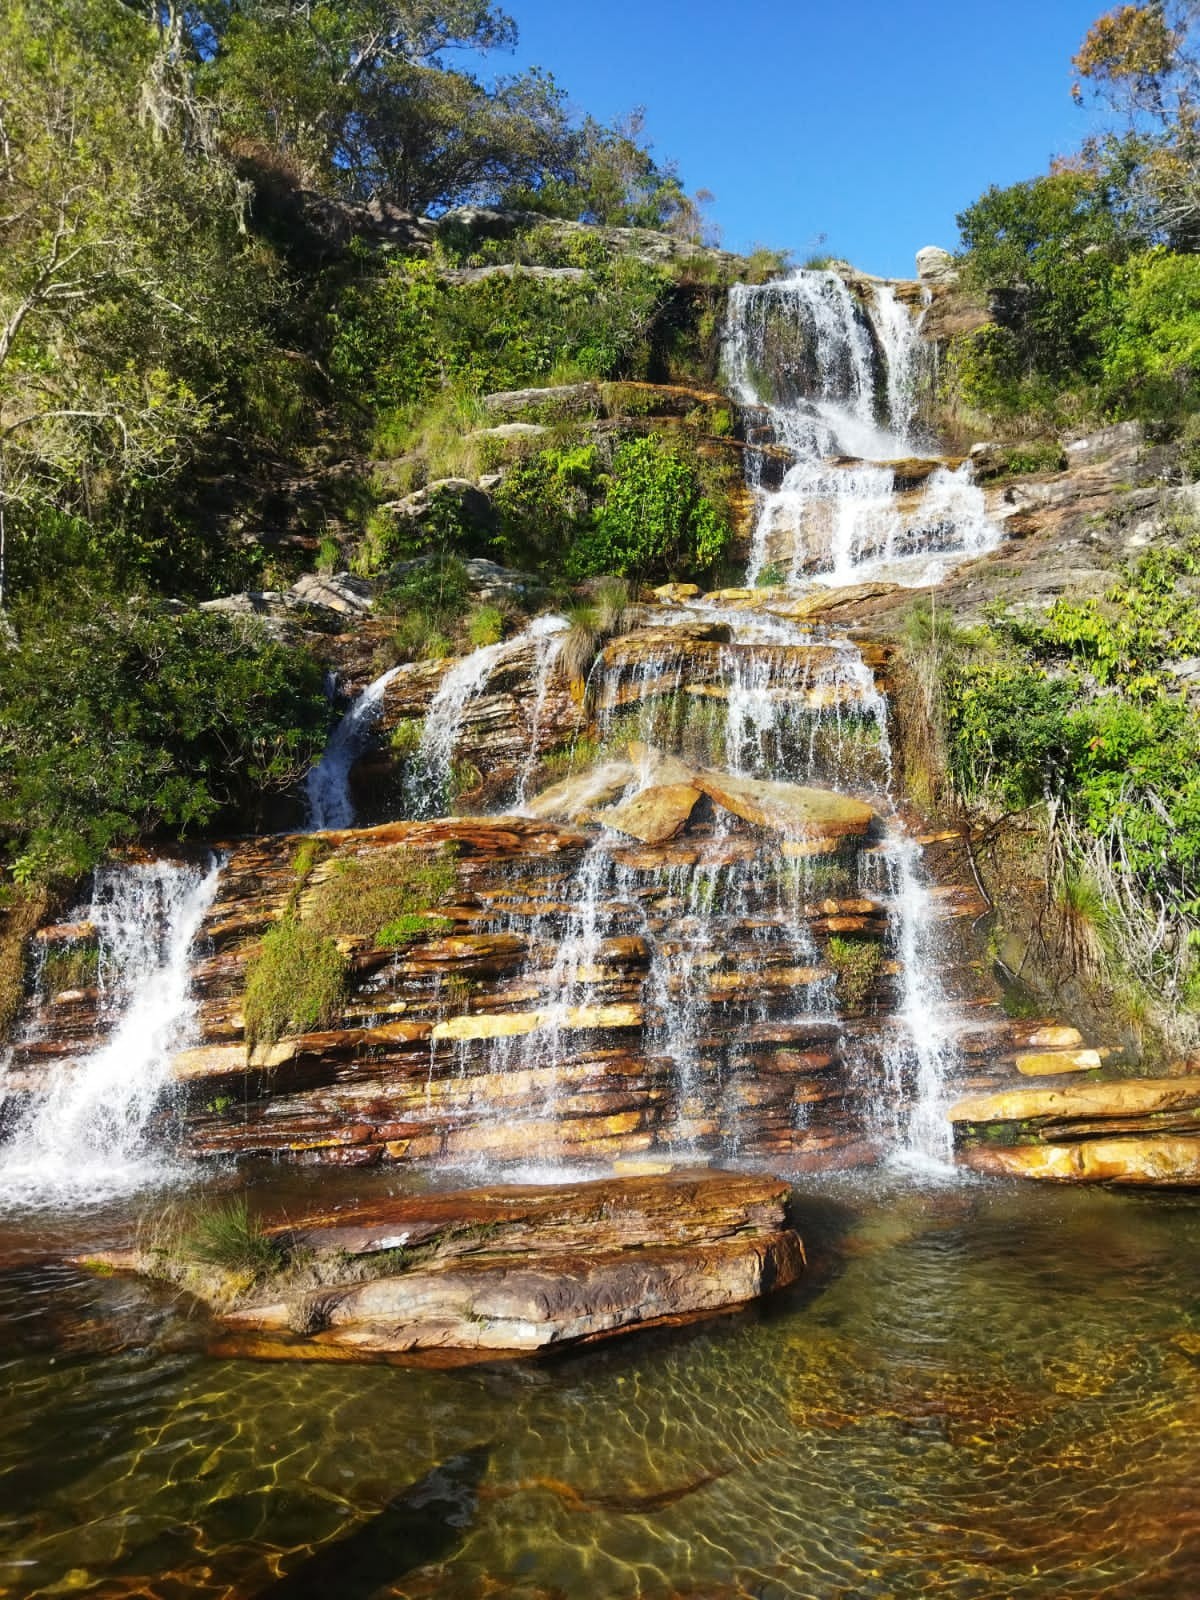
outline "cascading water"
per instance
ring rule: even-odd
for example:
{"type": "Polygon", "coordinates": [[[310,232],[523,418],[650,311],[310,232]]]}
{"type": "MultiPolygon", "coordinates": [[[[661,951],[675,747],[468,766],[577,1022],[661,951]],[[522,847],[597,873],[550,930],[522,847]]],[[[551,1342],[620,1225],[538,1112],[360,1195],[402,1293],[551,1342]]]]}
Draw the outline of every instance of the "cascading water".
{"type": "MultiPolygon", "coordinates": [[[[777,490],[764,490],[760,464],[750,470],[759,505],[747,582],[760,581],[770,563],[784,582],[848,585],[878,574],[911,586],[940,583],[950,563],[992,548],[1000,539],[967,467],[933,466],[919,489],[900,494],[891,460],[918,449],[919,327],[888,285],[875,284],[869,308],[829,283],[832,274],[800,272],[779,284],[738,288],[731,294],[724,352],[731,385],[743,404],[765,404],[771,433],[794,457],[777,490]],[[877,356],[872,385],[846,351],[862,352],[869,323],[877,356]],[[861,448],[865,421],[884,423],[872,448],[861,448]],[[863,397],[875,397],[869,414],[863,397]]],[[[875,1121],[886,1124],[892,1147],[908,1159],[945,1162],[951,1151],[943,1088],[956,1060],[954,1029],[937,976],[936,919],[923,877],[919,849],[896,814],[888,755],[886,779],[878,790],[888,817],[886,839],[862,860],[863,889],[888,901],[900,1000],[884,1055],[884,1093],[875,1101],[875,1121]]],[[[886,722],[880,713],[880,738],[886,742],[886,722]]]]}
{"type": "Polygon", "coordinates": [[[731,391],[743,406],[765,417],[769,442],[787,450],[792,460],[777,485],[765,483],[768,458],[760,448],[748,451],[749,480],[758,508],[746,581],[811,582],[842,586],[879,577],[915,588],[942,581],[951,559],[962,560],[995,546],[1000,534],[984,515],[983,497],[970,480],[969,468],[931,470],[922,481],[898,478],[895,464],[922,449],[918,420],[922,354],[915,321],[889,284],[875,284],[861,301],[837,273],[802,271],[778,282],[732,289],[724,340],[724,361],[731,391]]]}
{"type": "Polygon", "coordinates": [[[306,792],[309,808],[309,828],[314,831],[345,829],[354,826],[355,813],[350,784],[350,771],[365,750],[382,712],[385,691],[401,668],[395,666],[378,677],[365,688],[337,725],[330,737],[320,761],[309,772],[306,779],[306,792]]]}
{"type": "Polygon", "coordinates": [[[203,919],[215,896],[221,868],[215,860],[203,868],[164,860],[153,864],[99,868],[86,920],[94,926],[97,949],[98,1020],[108,1039],[89,1055],[53,1066],[21,1103],[0,1150],[0,1205],[20,1207],[93,1204],[170,1177],[169,1161],[148,1137],[148,1125],[170,1081],[170,1057],[187,1043],[192,1014],[189,958],[203,919]]]}
{"type": "Polygon", "coordinates": [[[453,770],[455,755],[467,709],[486,689],[490,679],[499,667],[533,644],[536,662],[544,660],[548,670],[549,656],[543,657],[541,648],[568,627],[564,619],[553,614],[535,619],[525,631],[511,639],[480,648],[455,663],[442,680],[426,715],[419,746],[412,760],[408,784],[410,809],[415,817],[429,817],[444,814],[450,807],[453,791],[453,770]]]}

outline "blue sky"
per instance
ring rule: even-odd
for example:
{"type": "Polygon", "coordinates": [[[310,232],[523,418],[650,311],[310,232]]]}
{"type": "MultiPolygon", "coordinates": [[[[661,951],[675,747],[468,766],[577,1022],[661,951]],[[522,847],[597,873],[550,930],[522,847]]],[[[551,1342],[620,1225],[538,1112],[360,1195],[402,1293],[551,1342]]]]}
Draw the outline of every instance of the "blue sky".
{"type": "Polygon", "coordinates": [[[712,214],[729,249],[745,250],[757,243],[789,248],[801,257],[821,248],[885,275],[911,275],[913,253],[924,244],[956,245],[955,214],[992,183],[1007,184],[1043,171],[1052,155],[1074,149],[1094,122],[1070,101],[1071,55],[1108,0],[1009,0],[1003,7],[962,0],[678,0],[503,0],[522,32],[515,58],[491,57],[493,71],[536,65],[550,70],[578,107],[608,121],[644,104],[656,156],[675,159],[689,188],[707,187],[717,195],[712,214]]]}

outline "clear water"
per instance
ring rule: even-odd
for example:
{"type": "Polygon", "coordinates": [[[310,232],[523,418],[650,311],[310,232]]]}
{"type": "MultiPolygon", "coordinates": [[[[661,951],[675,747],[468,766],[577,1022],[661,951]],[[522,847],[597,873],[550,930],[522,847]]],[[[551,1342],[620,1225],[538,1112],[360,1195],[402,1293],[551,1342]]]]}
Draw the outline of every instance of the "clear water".
{"type": "MultiPolygon", "coordinates": [[[[881,1182],[869,1188],[834,1182],[800,1191],[797,1208],[811,1263],[805,1283],[755,1312],[549,1362],[448,1373],[321,1364],[262,1365],[206,1357],[169,1298],[46,1261],[77,1232],[71,1221],[0,1232],[0,1594],[239,1598],[269,1592],[281,1573],[295,1577],[283,1594],[542,1600],[912,1597],[1181,1600],[1200,1591],[1200,1310],[1194,1266],[1200,1242],[1200,1201],[970,1183],[930,1188],[881,1182]]],[[[300,1177],[270,1203],[295,1210],[306,1198],[300,1177]]],[[[108,1232],[120,1238],[130,1219],[111,1215],[108,1232]]]]}

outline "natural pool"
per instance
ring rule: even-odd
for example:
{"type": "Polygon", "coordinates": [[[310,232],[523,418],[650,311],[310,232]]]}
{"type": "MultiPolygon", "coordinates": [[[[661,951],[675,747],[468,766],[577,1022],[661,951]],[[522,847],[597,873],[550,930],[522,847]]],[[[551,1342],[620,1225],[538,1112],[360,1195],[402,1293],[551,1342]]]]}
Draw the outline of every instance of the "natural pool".
{"type": "MultiPolygon", "coordinates": [[[[0,1222],[0,1595],[194,1596],[481,1597],[763,1597],[1081,1596],[1172,1600],[1200,1593],[1200,1199],[970,1183],[923,1188],[879,1178],[805,1183],[798,1201],[812,1269],[803,1287],[752,1313],[670,1334],[644,1336],[552,1362],[446,1372],[335,1364],[267,1365],[207,1358],[169,1298],[116,1280],[93,1278],[46,1258],[128,1229],[128,1217],[0,1222]]],[[[342,1177],[348,1191],[382,1180],[342,1177]]]]}

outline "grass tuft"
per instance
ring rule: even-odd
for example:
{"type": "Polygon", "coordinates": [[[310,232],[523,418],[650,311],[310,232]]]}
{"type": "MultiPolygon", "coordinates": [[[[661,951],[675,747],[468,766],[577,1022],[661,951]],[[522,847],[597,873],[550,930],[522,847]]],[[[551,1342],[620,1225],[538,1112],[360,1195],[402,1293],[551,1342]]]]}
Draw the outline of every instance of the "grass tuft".
{"type": "Polygon", "coordinates": [[[335,1020],[345,995],[347,962],[332,939],[287,916],[266,933],[258,953],[248,961],[243,1009],[245,1042],[250,1055],[260,1048],[268,1048],[283,1037],[327,1027],[335,1020]]]}

